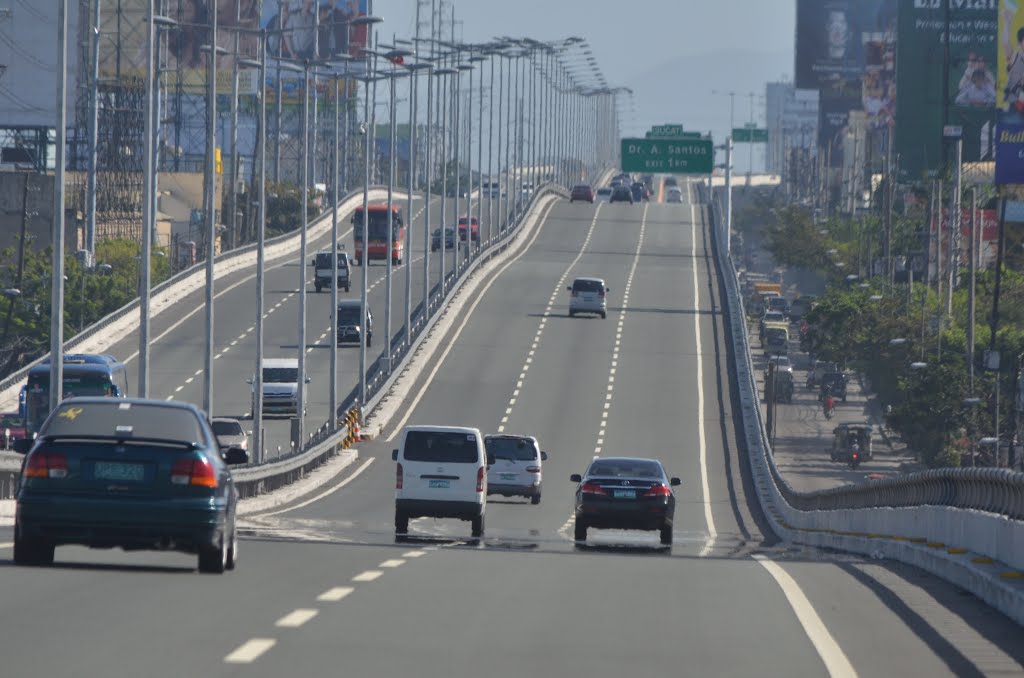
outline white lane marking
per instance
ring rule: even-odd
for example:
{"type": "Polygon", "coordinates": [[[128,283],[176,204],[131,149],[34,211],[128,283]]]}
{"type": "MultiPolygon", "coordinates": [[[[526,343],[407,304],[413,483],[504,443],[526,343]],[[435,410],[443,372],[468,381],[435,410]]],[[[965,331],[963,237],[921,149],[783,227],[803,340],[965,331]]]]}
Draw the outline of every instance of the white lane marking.
{"type": "Polygon", "coordinates": [[[831,634],[798,584],[780,565],[760,554],[756,554],[752,556],[771,575],[781,589],[807,635],[824,664],[830,676],[835,677],[852,678],[858,675],[854,668],[840,646],[831,634]]]}
{"type": "Polygon", "coordinates": [[[235,650],[224,658],[224,663],[244,664],[248,664],[253,662],[275,645],[277,640],[268,638],[253,638],[240,646],[235,650]]]}
{"type": "Polygon", "coordinates": [[[378,565],[378,567],[385,568],[393,569],[399,567],[407,562],[402,559],[390,559],[384,561],[378,565]]]}
{"type": "Polygon", "coordinates": [[[317,596],[317,600],[323,602],[337,602],[343,599],[349,595],[354,591],[354,587],[334,587],[317,596]]]}
{"type": "Polygon", "coordinates": [[[356,479],[375,459],[375,457],[369,457],[366,461],[349,476],[345,480],[329,489],[305,501],[290,507],[267,513],[258,513],[252,516],[265,517],[277,515],[295,510],[306,506],[322,499],[338,491],[356,479]]]}
{"type": "Polygon", "coordinates": [[[402,554],[403,558],[418,558],[423,556],[428,553],[425,551],[416,550],[414,551],[410,551],[402,554]]]}
{"type": "Polygon", "coordinates": [[[184,386],[178,386],[177,388],[176,386],[175,393],[181,392],[179,391],[183,390],[184,386]]]}
{"type": "Polygon", "coordinates": [[[352,581],[357,582],[371,582],[377,579],[383,575],[383,572],[376,570],[368,570],[352,578],[352,581]]]}
{"type": "Polygon", "coordinates": [[[701,336],[701,327],[700,290],[697,270],[696,247],[697,232],[696,227],[696,214],[692,201],[690,205],[691,221],[691,258],[693,265],[695,339],[697,362],[697,427],[699,443],[699,456],[704,513],[708,534],[708,539],[701,551],[700,556],[707,556],[713,548],[717,535],[712,509],[707,462],[707,451],[704,416],[703,358],[701,336]]]}
{"type": "MultiPolygon", "coordinates": [[[[453,349],[460,335],[472,317],[476,307],[484,298],[488,290],[512,264],[516,262],[528,252],[542,231],[549,215],[554,206],[554,202],[544,214],[530,240],[519,253],[498,270],[479,292],[471,305],[466,311],[462,322],[457,329],[424,383],[431,384],[443,365],[447,357],[453,349]]],[[[428,389],[422,387],[407,408],[405,414],[395,426],[391,434],[385,442],[392,442],[415,411],[420,401],[428,389]]],[[[520,380],[525,379],[525,374],[520,374],[520,380]]]]}
{"type": "Polygon", "coordinates": [[[310,608],[299,608],[282,617],[275,622],[275,626],[286,628],[297,628],[302,626],[318,614],[318,610],[310,608]]]}
{"type": "Polygon", "coordinates": [[[187,384],[191,384],[194,380],[194,377],[190,377],[185,380],[186,385],[187,384]]]}

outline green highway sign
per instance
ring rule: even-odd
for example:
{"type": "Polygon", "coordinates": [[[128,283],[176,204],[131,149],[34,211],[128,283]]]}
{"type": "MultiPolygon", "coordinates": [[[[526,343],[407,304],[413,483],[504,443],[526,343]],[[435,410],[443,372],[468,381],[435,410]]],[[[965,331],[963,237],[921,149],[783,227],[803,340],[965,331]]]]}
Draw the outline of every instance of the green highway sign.
{"type": "Polygon", "coordinates": [[[642,139],[633,138],[621,140],[622,172],[657,172],[675,174],[702,174],[707,175],[712,173],[714,153],[712,140],[702,138],[668,139],[642,139]]]}
{"type": "Polygon", "coordinates": [[[733,142],[738,143],[768,143],[768,129],[745,127],[743,128],[735,128],[732,130],[733,138],[733,142]]]}
{"type": "Polygon", "coordinates": [[[678,134],[668,135],[663,136],[655,133],[653,131],[649,131],[645,135],[647,139],[697,139],[702,138],[705,136],[699,132],[682,132],[678,134]]]}
{"type": "Polygon", "coordinates": [[[659,125],[653,126],[648,134],[648,138],[674,138],[683,136],[683,125],[669,124],[667,125],[659,125]]]}

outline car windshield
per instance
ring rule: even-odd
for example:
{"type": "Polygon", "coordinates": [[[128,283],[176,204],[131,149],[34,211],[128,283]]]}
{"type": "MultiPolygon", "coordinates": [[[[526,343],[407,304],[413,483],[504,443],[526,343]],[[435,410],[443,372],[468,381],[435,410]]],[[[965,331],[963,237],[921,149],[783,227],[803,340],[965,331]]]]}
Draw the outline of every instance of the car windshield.
{"type": "Polygon", "coordinates": [[[654,461],[618,459],[602,459],[593,462],[586,474],[589,477],[629,478],[645,478],[658,479],[663,478],[664,475],[659,464],[654,461]]]}
{"type": "Polygon", "coordinates": [[[46,436],[95,436],[137,438],[152,438],[175,441],[204,442],[203,429],[197,416],[192,410],[155,404],[131,403],[117,398],[102,402],[86,402],[65,401],[58,408],[41,433],[46,436]]]}
{"type": "Polygon", "coordinates": [[[297,376],[298,372],[297,368],[263,368],[263,383],[293,383],[297,382],[297,376]]]}
{"type": "Polygon", "coordinates": [[[485,446],[488,452],[498,459],[518,461],[533,461],[537,459],[537,452],[531,440],[522,438],[506,437],[486,437],[485,446]]]}
{"type": "Polygon", "coordinates": [[[586,280],[576,279],[573,284],[573,292],[599,293],[604,291],[604,286],[600,281],[592,280],[586,280]]]}
{"type": "Polygon", "coordinates": [[[329,268],[333,266],[333,260],[334,258],[331,253],[317,253],[316,258],[316,267],[321,268],[329,268]]]}
{"type": "Polygon", "coordinates": [[[226,436],[243,435],[243,430],[239,421],[217,420],[213,420],[211,424],[214,434],[220,436],[226,436]]]}
{"type": "Polygon", "coordinates": [[[770,312],[765,314],[764,319],[766,322],[779,321],[783,321],[785,316],[780,312],[770,312]]]}
{"type": "Polygon", "coordinates": [[[478,448],[475,434],[461,432],[433,431],[414,431],[407,432],[404,445],[404,458],[409,461],[418,461],[440,463],[474,463],[478,461],[478,448]]]}

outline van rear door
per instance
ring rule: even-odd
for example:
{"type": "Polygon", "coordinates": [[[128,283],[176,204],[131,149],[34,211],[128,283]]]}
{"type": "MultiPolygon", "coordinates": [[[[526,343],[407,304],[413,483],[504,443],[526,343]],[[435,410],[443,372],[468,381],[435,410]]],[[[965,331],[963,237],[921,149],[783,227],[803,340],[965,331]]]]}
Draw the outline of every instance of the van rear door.
{"type": "Polygon", "coordinates": [[[434,431],[413,429],[405,432],[399,459],[403,469],[403,479],[402,498],[407,499],[473,502],[478,499],[478,470],[483,462],[480,452],[480,442],[476,434],[459,431],[434,431]]]}

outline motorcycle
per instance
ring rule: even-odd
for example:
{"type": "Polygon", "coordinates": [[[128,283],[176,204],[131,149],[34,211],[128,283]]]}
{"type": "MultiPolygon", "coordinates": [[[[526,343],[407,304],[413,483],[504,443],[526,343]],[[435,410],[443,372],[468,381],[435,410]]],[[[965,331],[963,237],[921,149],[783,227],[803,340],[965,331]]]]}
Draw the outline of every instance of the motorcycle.
{"type": "Polygon", "coordinates": [[[856,470],[860,463],[860,456],[858,452],[852,452],[850,455],[849,462],[848,462],[850,470],[856,470]]]}
{"type": "Polygon", "coordinates": [[[830,420],[833,416],[835,407],[833,398],[830,396],[826,396],[823,401],[823,412],[826,419],[830,420]]]}

